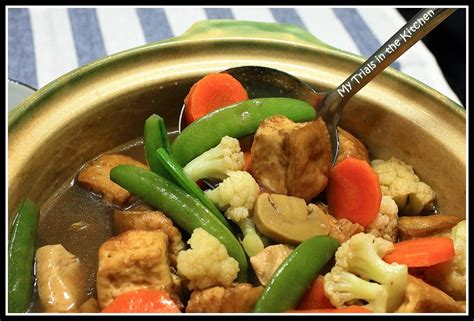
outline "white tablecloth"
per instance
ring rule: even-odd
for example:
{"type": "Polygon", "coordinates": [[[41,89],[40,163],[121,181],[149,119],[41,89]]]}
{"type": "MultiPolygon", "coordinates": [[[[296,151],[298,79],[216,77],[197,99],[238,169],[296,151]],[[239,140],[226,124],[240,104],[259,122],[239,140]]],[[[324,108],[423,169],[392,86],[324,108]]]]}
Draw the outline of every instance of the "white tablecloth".
{"type": "MultiPolygon", "coordinates": [[[[384,6],[376,7],[336,7],[314,6],[279,7],[246,6],[224,7],[181,6],[150,7],[109,6],[89,7],[16,7],[10,6],[7,11],[8,19],[8,77],[36,88],[41,87],[58,77],[84,64],[117,52],[145,44],[173,37],[186,31],[194,22],[207,19],[235,19],[293,24],[305,29],[321,40],[333,46],[368,57],[406,22],[396,9],[384,6]]],[[[460,103],[458,98],[448,84],[433,55],[422,42],[418,42],[395,62],[394,67],[434,88],[453,100],[460,103]]]]}

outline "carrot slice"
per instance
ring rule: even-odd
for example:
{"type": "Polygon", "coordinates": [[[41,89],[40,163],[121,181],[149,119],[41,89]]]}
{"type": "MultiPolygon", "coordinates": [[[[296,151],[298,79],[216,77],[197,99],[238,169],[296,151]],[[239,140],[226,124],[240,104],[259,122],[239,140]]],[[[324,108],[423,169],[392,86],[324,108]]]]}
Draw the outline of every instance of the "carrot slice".
{"type": "Polygon", "coordinates": [[[211,73],[201,79],[193,85],[184,100],[185,106],[185,119],[188,124],[217,109],[223,107],[248,99],[248,95],[247,92],[240,82],[230,75],[225,73],[211,73]]]}
{"type": "Polygon", "coordinates": [[[334,166],[330,171],[327,190],[327,197],[329,212],[339,219],[343,218],[347,219],[354,223],[358,223],[364,227],[371,223],[375,218],[379,212],[382,195],[377,174],[366,161],[360,160],[350,156],[334,166]]]}
{"type": "Polygon", "coordinates": [[[324,278],[322,275],[318,275],[318,276],[313,282],[310,287],[306,292],[297,305],[295,309],[298,310],[324,309],[328,309],[335,308],[330,301],[326,296],[324,292],[324,278]]]}
{"type": "Polygon", "coordinates": [[[361,306],[360,306],[352,305],[354,306],[350,306],[342,308],[327,308],[317,309],[295,310],[291,310],[287,312],[291,313],[372,313],[372,311],[368,309],[361,306]]]}
{"type": "Polygon", "coordinates": [[[124,293],[116,297],[113,302],[106,307],[100,312],[107,313],[180,313],[180,310],[176,304],[165,291],[153,289],[142,289],[124,293]]]}
{"type": "Polygon", "coordinates": [[[447,237],[423,237],[425,238],[420,238],[408,240],[397,243],[394,244],[394,249],[386,254],[383,259],[388,263],[392,263],[394,262],[407,265],[409,267],[425,267],[441,263],[452,259],[455,255],[454,243],[452,239],[447,237]]]}

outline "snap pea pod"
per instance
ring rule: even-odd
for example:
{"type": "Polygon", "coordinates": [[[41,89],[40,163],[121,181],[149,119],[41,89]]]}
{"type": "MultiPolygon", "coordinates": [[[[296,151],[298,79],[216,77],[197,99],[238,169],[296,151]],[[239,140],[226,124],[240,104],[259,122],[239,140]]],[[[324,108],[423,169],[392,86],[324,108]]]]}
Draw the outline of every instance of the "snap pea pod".
{"type": "Polygon", "coordinates": [[[237,260],[240,270],[238,276],[238,282],[246,282],[247,277],[248,265],[247,259],[240,243],[232,233],[214,214],[195,198],[185,192],[179,187],[160,176],[148,170],[131,165],[120,165],[113,168],[110,173],[111,180],[128,190],[131,193],[139,197],[155,208],[167,214],[173,221],[178,226],[190,234],[197,228],[202,228],[215,237],[225,246],[230,256],[237,260]]]}
{"type": "Polygon", "coordinates": [[[171,152],[179,164],[183,166],[196,157],[215,146],[219,143],[222,137],[227,136],[238,138],[255,133],[260,123],[265,119],[273,115],[283,115],[296,122],[309,121],[316,118],[316,111],[311,105],[304,101],[290,98],[258,98],[240,102],[214,111],[195,121],[185,128],[176,138],[171,147],[171,152]]]}
{"type": "Polygon", "coordinates": [[[165,149],[161,147],[155,152],[156,156],[163,166],[167,171],[174,179],[181,188],[186,192],[191,195],[195,197],[215,215],[230,231],[234,231],[232,227],[227,220],[219,210],[209,198],[205,194],[201,189],[183,170],[183,169],[165,149]]]}
{"type": "Polygon", "coordinates": [[[274,273],[271,279],[265,288],[260,298],[257,302],[254,308],[254,312],[259,313],[284,312],[294,308],[317,275],[318,275],[321,269],[333,256],[340,244],[337,240],[327,236],[315,236],[299,244],[295,249],[283,262],[274,273]]]}
{"type": "Polygon", "coordinates": [[[35,246],[36,232],[39,214],[39,209],[35,203],[27,198],[21,205],[12,225],[9,241],[8,254],[8,311],[11,313],[19,313],[26,312],[31,302],[33,286],[33,270],[35,246]]]}
{"type": "Polygon", "coordinates": [[[146,160],[149,166],[152,171],[169,180],[173,181],[172,177],[157,158],[155,152],[158,148],[162,147],[166,149],[166,150],[170,150],[170,143],[168,137],[166,127],[163,118],[158,115],[154,114],[145,120],[144,131],[144,145],[146,160]]]}

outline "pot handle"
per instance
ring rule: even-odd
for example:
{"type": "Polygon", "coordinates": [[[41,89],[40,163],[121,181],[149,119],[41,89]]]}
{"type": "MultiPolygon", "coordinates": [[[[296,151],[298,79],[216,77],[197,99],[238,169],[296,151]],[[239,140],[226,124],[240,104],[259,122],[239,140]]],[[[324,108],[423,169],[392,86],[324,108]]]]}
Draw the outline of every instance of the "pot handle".
{"type": "Polygon", "coordinates": [[[221,19],[211,19],[200,21],[195,23],[181,35],[170,39],[165,42],[170,42],[188,40],[195,40],[236,38],[255,39],[265,39],[277,41],[296,43],[308,46],[331,49],[341,51],[341,50],[333,47],[320,40],[305,30],[295,25],[241,20],[221,19]]]}

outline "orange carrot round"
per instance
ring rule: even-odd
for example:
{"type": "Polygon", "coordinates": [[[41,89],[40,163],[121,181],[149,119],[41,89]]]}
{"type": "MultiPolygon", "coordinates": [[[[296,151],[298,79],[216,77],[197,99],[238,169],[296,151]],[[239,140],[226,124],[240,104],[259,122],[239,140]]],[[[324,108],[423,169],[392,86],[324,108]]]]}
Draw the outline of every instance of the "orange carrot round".
{"type": "Polygon", "coordinates": [[[184,101],[185,105],[185,119],[188,125],[189,124],[207,114],[219,108],[227,106],[237,102],[249,99],[247,92],[240,82],[230,75],[225,73],[211,73],[201,79],[192,86],[184,101]]]}
{"type": "Polygon", "coordinates": [[[295,308],[297,310],[325,309],[335,308],[330,301],[326,296],[324,292],[324,277],[320,274],[313,282],[302,298],[300,300],[295,308]]]}
{"type": "Polygon", "coordinates": [[[412,267],[425,267],[441,263],[452,259],[455,255],[454,243],[453,240],[447,237],[424,237],[415,239],[407,240],[398,243],[394,243],[394,249],[386,254],[383,259],[386,263],[391,263],[395,262],[400,264],[404,264],[411,268],[412,267]]]}
{"type": "Polygon", "coordinates": [[[366,308],[361,306],[353,305],[354,306],[350,306],[342,308],[324,308],[318,309],[296,310],[291,310],[287,312],[291,313],[372,313],[372,311],[366,308]]]}
{"type": "Polygon", "coordinates": [[[330,213],[339,219],[344,218],[349,220],[354,223],[358,223],[364,227],[371,223],[375,218],[379,212],[382,195],[377,174],[366,161],[360,160],[350,156],[334,166],[330,172],[327,190],[327,196],[328,206],[330,213]]]}
{"type": "Polygon", "coordinates": [[[154,289],[142,289],[120,294],[115,300],[101,311],[103,313],[180,313],[180,310],[176,304],[165,291],[154,289]]]}

